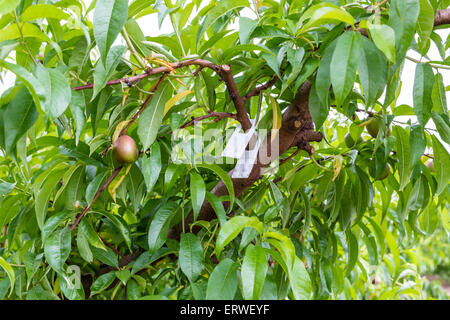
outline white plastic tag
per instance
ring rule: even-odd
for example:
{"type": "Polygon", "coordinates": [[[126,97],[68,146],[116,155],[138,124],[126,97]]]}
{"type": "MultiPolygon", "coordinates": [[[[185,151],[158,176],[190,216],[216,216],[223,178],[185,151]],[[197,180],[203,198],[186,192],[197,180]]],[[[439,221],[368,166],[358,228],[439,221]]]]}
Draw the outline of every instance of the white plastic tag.
{"type": "Polygon", "coordinates": [[[232,178],[248,178],[252,170],[257,157],[260,145],[260,140],[257,136],[257,140],[253,149],[249,150],[244,149],[244,153],[242,155],[239,159],[234,169],[232,174],[232,178]]]}
{"type": "Polygon", "coordinates": [[[243,155],[244,151],[255,131],[256,126],[254,124],[254,120],[250,119],[251,124],[252,122],[252,127],[245,133],[239,132],[243,130],[240,124],[238,125],[230,138],[227,143],[227,144],[222,153],[222,157],[236,158],[239,159],[243,155]]]}

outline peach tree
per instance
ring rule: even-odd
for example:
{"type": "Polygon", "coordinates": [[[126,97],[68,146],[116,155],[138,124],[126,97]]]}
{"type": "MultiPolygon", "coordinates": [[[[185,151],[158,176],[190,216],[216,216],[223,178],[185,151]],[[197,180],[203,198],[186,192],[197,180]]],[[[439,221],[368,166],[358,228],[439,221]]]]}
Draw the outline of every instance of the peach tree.
{"type": "MultiPolygon", "coordinates": [[[[124,0],[0,0],[0,69],[3,82],[0,106],[0,299],[391,299],[424,297],[421,264],[428,259],[416,248],[430,239],[448,242],[449,223],[450,129],[444,72],[449,69],[449,38],[441,38],[450,23],[449,0],[320,1],[312,0],[222,0],[218,1],[124,0]],[[405,78],[414,82],[410,106],[399,99],[405,78]],[[236,158],[223,153],[219,146],[241,149],[236,158]],[[412,74],[404,73],[405,62],[416,64],[412,74]],[[440,58],[431,60],[428,51],[436,49],[440,58]]],[[[441,257],[448,257],[448,247],[443,246],[441,257]]]]}

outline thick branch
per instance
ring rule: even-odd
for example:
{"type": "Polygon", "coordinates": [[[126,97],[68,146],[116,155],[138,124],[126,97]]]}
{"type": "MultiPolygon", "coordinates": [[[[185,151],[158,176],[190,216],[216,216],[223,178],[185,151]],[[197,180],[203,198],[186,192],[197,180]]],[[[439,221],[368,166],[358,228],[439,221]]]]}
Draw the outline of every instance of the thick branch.
{"type": "MultiPolygon", "coordinates": [[[[267,135],[258,152],[258,157],[248,178],[232,178],[236,198],[245,191],[264,175],[265,171],[273,161],[277,160],[279,156],[289,149],[290,147],[298,145],[300,149],[311,151],[308,141],[316,141],[321,139],[321,134],[314,131],[313,123],[310,115],[308,106],[309,102],[310,83],[307,80],[301,87],[294,100],[283,115],[281,127],[277,134],[279,136],[275,139],[271,139],[271,132],[267,135]],[[271,152],[275,150],[278,152],[271,152]]],[[[197,219],[210,221],[216,217],[215,212],[209,203],[205,201],[197,219]]],[[[229,194],[224,182],[220,181],[212,190],[211,192],[218,197],[229,194]]],[[[169,237],[174,238],[178,238],[182,230],[181,223],[170,230],[169,237]]],[[[188,231],[189,226],[193,221],[193,217],[191,213],[185,220],[185,231],[188,231]]],[[[232,170],[228,173],[230,177],[234,170],[232,170]]],[[[197,233],[198,229],[194,227],[193,231],[197,233]]],[[[225,208],[230,204],[224,203],[225,208]]]]}
{"type": "Polygon", "coordinates": [[[434,20],[434,26],[437,26],[445,24],[450,24],[450,8],[448,8],[446,9],[437,11],[434,20]]]}

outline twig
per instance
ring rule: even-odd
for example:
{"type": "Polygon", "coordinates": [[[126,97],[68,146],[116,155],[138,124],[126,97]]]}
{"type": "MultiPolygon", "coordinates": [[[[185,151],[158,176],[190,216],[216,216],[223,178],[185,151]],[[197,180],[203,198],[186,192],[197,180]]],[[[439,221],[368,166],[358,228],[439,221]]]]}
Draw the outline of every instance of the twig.
{"type": "Polygon", "coordinates": [[[126,41],[131,52],[135,57],[138,62],[142,68],[146,69],[146,65],[145,63],[139,55],[135,49],[133,45],[125,28],[123,28],[123,34],[126,41]]]}
{"type": "Polygon", "coordinates": [[[104,185],[98,190],[91,202],[82,212],[78,217],[73,225],[71,226],[70,231],[72,232],[82,218],[85,214],[92,206],[96,200],[109,184],[121,170],[124,167],[120,166],[119,167],[115,169],[113,173],[108,179],[104,185]]]}
{"type": "Polygon", "coordinates": [[[122,258],[125,259],[129,264],[131,261],[131,259],[130,259],[121,253],[120,252],[120,251],[111,244],[108,242],[102,237],[97,233],[101,241],[111,249],[122,258]]]}
{"type": "MultiPolygon", "coordinates": [[[[153,96],[153,94],[150,94],[146,99],[139,110],[136,113],[131,120],[127,123],[126,127],[122,130],[121,135],[124,135],[127,131],[131,125],[133,123],[134,123],[140,114],[144,109],[153,96]]],[[[167,75],[167,73],[164,73],[159,79],[152,91],[152,93],[154,93],[157,91],[160,85],[164,79],[167,75]]]]}
{"type": "Polygon", "coordinates": [[[252,90],[243,97],[244,101],[248,100],[250,97],[259,95],[260,92],[267,89],[275,84],[278,79],[278,77],[277,75],[273,75],[273,77],[266,83],[252,90]]]}
{"type": "Polygon", "coordinates": [[[217,122],[218,121],[224,118],[232,118],[237,120],[237,115],[235,114],[223,112],[212,112],[212,111],[207,114],[196,118],[191,119],[189,122],[187,122],[181,126],[180,125],[180,129],[182,129],[192,125],[199,121],[209,118],[214,117],[216,117],[215,121],[217,122]]]}

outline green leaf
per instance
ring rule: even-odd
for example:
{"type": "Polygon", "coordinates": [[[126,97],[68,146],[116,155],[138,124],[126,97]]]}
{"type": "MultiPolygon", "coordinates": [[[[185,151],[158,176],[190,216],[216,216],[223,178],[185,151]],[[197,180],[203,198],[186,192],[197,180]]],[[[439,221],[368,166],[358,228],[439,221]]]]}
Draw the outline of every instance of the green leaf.
{"type": "Polygon", "coordinates": [[[346,275],[348,276],[356,264],[358,260],[359,249],[358,242],[357,238],[356,237],[350,229],[347,229],[345,233],[346,233],[347,245],[347,256],[346,275]]]}
{"type": "Polygon", "coordinates": [[[330,77],[336,99],[336,104],[340,106],[353,87],[354,82],[356,78],[356,72],[360,58],[361,44],[361,36],[359,32],[346,32],[338,38],[335,50],[334,51],[330,66],[330,77]]]}
{"type": "Polygon", "coordinates": [[[215,251],[218,258],[222,250],[225,246],[229,243],[241,232],[243,228],[247,227],[251,227],[256,229],[261,235],[263,231],[263,224],[255,217],[240,216],[236,216],[227,221],[227,223],[221,228],[219,233],[217,237],[215,251]]]}
{"type": "Polygon", "coordinates": [[[395,51],[395,32],[390,26],[381,24],[374,24],[367,22],[369,33],[374,43],[378,48],[386,57],[390,62],[394,63],[396,62],[395,51]]]}
{"type": "Polygon", "coordinates": [[[194,221],[196,221],[199,213],[204,201],[205,197],[206,190],[205,188],[205,184],[202,177],[197,173],[195,172],[191,172],[190,175],[190,185],[191,197],[194,214],[194,221]]]}
{"type": "Polygon", "coordinates": [[[409,47],[414,37],[416,28],[416,24],[420,9],[419,4],[419,0],[392,0],[389,7],[389,21],[388,23],[393,30],[395,30],[396,58],[397,67],[402,62],[409,47]]]}
{"type": "Polygon", "coordinates": [[[409,198],[407,204],[407,209],[415,211],[413,210],[425,209],[428,203],[429,198],[430,194],[428,184],[426,179],[424,175],[421,175],[416,181],[410,193],[409,198]]]}
{"type": "Polygon", "coordinates": [[[436,193],[439,195],[448,187],[450,176],[450,155],[446,149],[436,137],[433,135],[430,137],[432,138],[434,157],[434,167],[436,171],[436,177],[438,184],[436,193]]]}
{"type": "Polygon", "coordinates": [[[108,247],[106,247],[106,250],[99,249],[95,247],[90,247],[93,254],[94,258],[98,260],[102,263],[118,269],[119,267],[117,254],[111,249],[108,247]]]}
{"type": "Polygon", "coordinates": [[[432,118],[435,125],[443,141],[444,141],[448,144],[450,144],[450,123],[449,119],[448,114],[439,114],[433,111],[432,114],[432,118]]]}
{"type": "Polygon", "coordinates": [[[94,36],[100,52],[102,62],[105,66],[107,56],[110,48],[113,43],[122,29],[127,19],[128,13],[128,0],[98,0],[95,6],[93,21],[94,36]]]}
{"type": "Polygon", "coordinates": [[[26,8],[26,9],[22,14],[20,18],[23,21],[30,21],[43,18],[49,19],[64,20],[68,20],[71,16],[62,10],[54,5],[46,4],[35,4],[37,5],[32,5],[26,8]]]}
{"type": "Polygon", "coordinates": [[[90,222],[87,221],[87,219],[82,219],[79,224],[79,228],[80,228],[82,233],[86,238],[92,246],[97,247],[97,248],[106,250],[106,249],[102,241],[99,237],[97,233],[92,226],[90,222]]]}
{"type": "Polygon", "coordinates": [[[292,291],[296,300],[310,300],[312,295],[312,285],[310,277],[305,267],[303,261],[299,257],[295,256],[294,263],[293,267],[289,269],[289,278],[291,286],[292,291]]]}
{"type": "Polygon", "coordinates": [[[147,193],[150,192],[157,181],[161,170],[161,154],[159,142],[155,141],[152,145],[151,150],[151,154],[149,158],[144,154],[141,158],[142,168],[142,172],[147,189],[147,193]]]}
{"type": "Polygon", "coordinates": [[[240,17],[239,20],[239,35],[240,43],[243,44],[247,44],[251,34],[257,26],[258,22],[253,19],[252,19],[245,17],[240,17]]]}
{"type": "Polygon", "coordinates": [[[20,2],[20,0],[0,0],[0,15],[3,15],[8,13],[12,11],[17,7],[20,2]]]}
{"type": "Polygon", "coordinates": [[[42,85],[44,92],[44,101],[42,107],[44,112],[51,118],[56,118],[62,114],[65,111],[69,104],[71,99],[71,89],[67,80],[61,72],[57,69],[48,69],[41,65],[43,64],[38,64],[35,74],[36,77],[42,85]]]}
{"type": "Polygon", "coordinates": [[[76,144],[77,146],[86,123],[86,117],[85,112],[86,106],[84,94],[82,91],[72,91],[71,100],[69,106],[72,116],[76,125],[75,139],[76,144]]]}
{"type": "Polygon", "coordinates": [[[81,228],[79,228],[77,232],[77,247],[80,255],[83,259],[89,263],[93,263],[93,254],[90,248],[88,240],[86,238],[83,234],[81,230],[81,228]]]}
{"type": "Polygon", "coordinates": [[[241,272],[242,285],[243,293],[244,298],[248,300],[258,300],[264,285],[265,280],[268,268],[268,264],[264,248],[257,246],[249,245],[246,250],[242,265],[241,272]]]}
{"type": "Polygon", "coordinates": [[[426,146],[426,139],[424,131],[422,126],[418,125],[412,125],[410,129],[410,135],[409,139],[410,143],[410,151],[411,157],[410,168],[413,168],[420,160],[425,150],[426,146]]]}
{"type": "Polygon", "coordinates": [[[206,198],[211,205],[215,212],[218,218],[221,227],[222,226],[226,223],[226,213],[224,207],[222,203],[217,196],[208,191],[206,193],[206,198]]]}
{"type": "Polygon", "coordinates": [[[445,89],[444,85],[443,80],[442,74],[438,72],[436,74],[432,92],[433,110],[436,112],[443,114],[447,113],[447,105],[445,89]]]}
{"type": "Polygon", "coordinates": [[[398,166],[399,178],[399,184],[400,182],[399,190],[401,191],[407,185],[409,181],[409,177],[411,173],[410,168],[410,151],[409,138],[406,130],[396,125],[393,129],[393,134],[396,138],[396,151],[399,162],[398,166]]]}
{"type": "Polygon", "coordinates": [[[205,32],[220,18],[230,11],[239,8],[244,7],[248,7],[248,0],[225,0],[220,2],[210,10],[208,12],[204,21],[198,30],[196,43],[198,47],[198,45],[205,32]]]}
{"type": "Polygon", "coordinates": [[[432,99],[432,93],[434,81],[434,74],[431,66],[427,63],[417,63],[415,73],[413,93],[414,110],[420,124],[424,127],[430,118],[433,104],[432,99]]]}
{"type": "Polygon", "coordinates": [[[71,236],[69,227],[65,227],[55,232],[49,236],[46,240],[44,244],[44,252],[46,260],[53,269],[58,273],[62,273],[64,264],[69,256],[71,248],[71,236]]]}
{"type": "Polygon", "coordinates": [[[382,93],[386,84],[386,71],[387,73],[386,61],[381,53],[370,40],[362,36],[362,49],[360,53],[359,72],[359,78],[363,90],[363,94],[366,100],[366,108],[373,105],[382,93]]]}
{"type": "Polygon", "coordinates": [[[116,277],[116,275],[114,271],[107,273],[100,276],[93,282],[90,289],[91,289],[91,297],[99,293],[100,293],[109,287],[112,283],[116,277]]]}
{"type": "Polygon", "coordinates": [[[206,296],[206,300],[233,300],[238,286],[238,282],[237,271],[238,265],[232,259],[226,258],[217,265],[214,269],[209,278],[207,287],[206,296]]]}
{"type": "Polygon", "coordinates": [[[178,207],[178,204],[174,202],[170,202],[162,205],[158,210],[154,216],[149,228],[148,235],[148,240],[149,250],[150,254],[154,254],[165,242],[169,229],[170,223],[178,207]]]}
{"type": "Polygon", "coordinates": [[[0,255],[0,265],[4,270],[7,274],[10,281],[10,293],[12,293],[14,289],[15,279],[15,274],[13,269],[9,263],[2,257],[0,255]]]}
{"type": "Polygon", "coordinates": [[[94,82],[93,93],[91,99],[92,102],[100,91],[102,89],[105,87],[107,82],[111,77],[114,73],[117,66],[121,60],[122,56],[126,50],[126,46],[119,45],[111,48],[108,53],[106,59],[105,65],[99,62],[96,66],[94,72],[94,82]]]}
{"type": "Polygon", "coordinates": [[[344,10],[330,3],[326,2],[327,3],[320,3],[316,5],[309,8],[302,16],[299,23],[309,19],[306,23],[302,25],[300,29],[297,31],[297,35],[304,33],[308,31],[312,28],[326,23],[336,23],[343,22],[352,25],[354,24],[354,20],[353,16],[344,10]]]}
{"type": "Polygon", "coordinates": [[[150,101],[143,111],[139,118],[138,123],[138,127],[137,132],[144,149],[145,150],[151,146],[155,140],[159,129],[162,123],[163,118],[164,114],[164,110],[165,104],[172,94],[172,88],[167,81],[161,84],[159,88],[156,92],[152,97],[150,101]]]}
{"type": "Polygon", "coordinates": [[[203,249],[200,240],[194,234],[190,233],[182,233],[180,240],[179,263],[181,269],[191,282],[193,282],[197,279],[204,267],[204,262],[203,249]]]}
{"type": "Polygon", "coordinates": [[[36,121],[39,115],[37,111],[31,95],[26,87],[21,87],[11,102],[6,106],[4,116],[8,120],[4,122],[5,142],[6,151],[9,153],[18,141],[33,125],[36,121]]]}
{"type": "Polygon", "coordinates": [[[417,32],[419,36],[419,47],[423,55],[425,55],[427,50],[426,50],[428,42],[429,42],[431,34],[433,30],[435,13],[432,4],[427,0],[419,0],[420,6],[420,10],[417,22],[417,32]]]}
{"type": "Polygon", "coordinates": [[[230,199],[230,206],[228,207],[232,208],[234,203],[235,196],[233,183],[231,178],[222,168],[215,164],[199,163],[201,164],[196,164],[197,167],[209,169],[219,176],[222,180],[227,188],[230,199]]]}
{"type": "Polygon", "coordinates": [[[55,170],[45,181],[41,188],[35,193],[35,207],[36,217],[38,225],[41,230],[44,224],[49,202],[50,197],[55,187],[59,182],[64,173],[64,170],[55,170]]]}

